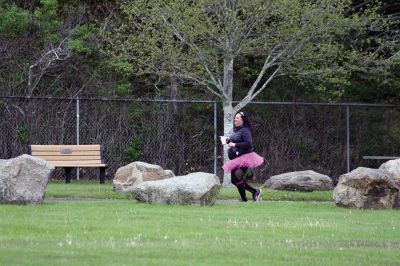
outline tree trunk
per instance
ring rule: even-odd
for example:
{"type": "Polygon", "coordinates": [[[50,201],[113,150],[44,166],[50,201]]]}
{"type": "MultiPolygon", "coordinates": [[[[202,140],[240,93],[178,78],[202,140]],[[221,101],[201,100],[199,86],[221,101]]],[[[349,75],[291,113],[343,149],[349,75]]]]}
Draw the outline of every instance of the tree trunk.
{"type": "MultiPolygon", "coordinates": [[[[170,80],[170,99],[173,100],[177,100],[179,95],[178,86],[178,79],[175,77],[171,77],[170,80]]],[[[174,101],[173,106],[174,113],[177,113],[178,108],[177,107],[177,103],[175,102],[174,101]]]]}
{"type": "MultiPolygon", "coordinates": [[[[231,133],[233,126],[233,120],[234,110],[232,105],[233,85],[233,72],[234,58],[229,52],[228,55],[224,61],[224,75],[223,92],[222,103],[223,107],[224,125],[224,135],[228,137],[231,133]]],[[[231,187],[232,185],[230,178],[230,173],[224,173],[223,182],[223,187],[231,187]]],[[[227,145],[224,145],[224,162],[229,161],[227,153],[228,148],[227,145]]],[[[226,50],[231,51],[232,45],[230,38],[227,38],[226,46],[226,50]]]]}
{"type": "MultiPolygon", "coordinates": [[[[232,102],[230,101],[228,102],[223,102],[223,106],[224,126],[224,136],[228,136],[232,133],[233,125],[233,111],[232,102]]],[[[230,174],[228,173],[224,173],[223,182],[223,187],[231,187],[232,185],[230,178],[230,174]]],[[[228,146],[224,144],[224,162],[226,162],[229,160],[227,152],[228,148],[228,146]]]]}

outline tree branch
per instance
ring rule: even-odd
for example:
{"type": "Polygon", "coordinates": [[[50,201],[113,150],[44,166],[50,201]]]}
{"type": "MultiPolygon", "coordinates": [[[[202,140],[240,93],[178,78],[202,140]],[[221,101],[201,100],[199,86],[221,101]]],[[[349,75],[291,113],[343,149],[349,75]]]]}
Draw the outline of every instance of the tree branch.
{"type": "MultiPolygon", "coordinates": [[[[210,81],[196,76],[192,73],[186,71],[185,73],[181,71],[182,75],[181,73],[180,77],[189,79],[194,81],[198,83],[199,84],[206,86],[207,90],[213,94],[221,98],[222,98],[222,94],[213,89],[208,85],[210,85],[210,81]]],[[[212,85],[214,85],[213,83],[212,85]]]]}
{"type": "Polygon", "coordinates": [[[29,66],[28,75],[28,83],[29,95],[31,95],[42,77],[46,71],[54,61],[62,61],[68,59],[71,55],[71,51],[68,47],[63,44],[68,38],[64,38],[57,47],[50,50],[45,53],[33,64],[29,66]],[[32,72],[35,67],[39,67],[40,71],[39,76],[33,83],[34,74],[32,72]]]}
{"type": "Polygon", "coordinates": [[[210,70],[206,61],[205,57],[198,47],[193,43],[187,40],[183,37],[179,31],[172,23],[168,22],[168,21],[163,14],[161,14],[162,20],[163,18],[164,23],[172,27],[177,38],[190,47],[196,52],[202,66],[209,76],[211,80],[211,83],[216,87],[222,92],[222,86],[220,86],[221,82],[222,81],[216,79],[213,74],[210,70]]]}
{"type": "Polygon", "coordinates": [[[281,67],[282,66],[278,66],[276,70],[270,75],[266,82],[264,82],[264,83],[260,89],[259,89],[251,95],[250,101],[254,99],[259,93],[265,89],[268,84],[269,84],[279,71],[281,67]]]}

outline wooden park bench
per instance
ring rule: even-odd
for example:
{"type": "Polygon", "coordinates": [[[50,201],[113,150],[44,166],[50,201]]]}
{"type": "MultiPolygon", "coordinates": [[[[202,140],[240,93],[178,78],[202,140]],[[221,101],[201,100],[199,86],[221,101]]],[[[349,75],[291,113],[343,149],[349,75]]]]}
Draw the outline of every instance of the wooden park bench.
{"type": "Polygon", "coordinates": [[[370,160],[388,160],[399,159],[400,157],[396,156],[363,156],[363,159],[370,160]]]}
{"type": "Polygon", "coordinates": [[[66,183],[70,183],[71,179],[71,169],[79,167],[83,168],[86,167],[98,167],[100,170],[99,178],[102,185],[105,181],[105,172],[106,164],[104,163],[103,152],[103,146],[98,144],[94,145],[29,145],[29,154],[33,156],[41,158],[49,162],[56,167],[63,167],[65,170],[66,179],[65,180],[66,183]]]}

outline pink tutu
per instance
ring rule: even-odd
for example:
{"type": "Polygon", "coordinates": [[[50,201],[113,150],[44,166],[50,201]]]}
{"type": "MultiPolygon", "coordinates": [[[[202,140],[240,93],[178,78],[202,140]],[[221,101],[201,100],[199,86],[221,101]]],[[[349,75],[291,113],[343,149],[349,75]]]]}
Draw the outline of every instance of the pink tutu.
{"type": "Polygon", "coordinates": [[[250,152],[252,153],[247,153],[236,158],[225,163],[222,167],[224,170],[224,172],[231,172],[233,169],[243,167],[252,167],[250,168],[256,167],[262,164],[264,160],[264,158],[254,152],[250,152]]]}

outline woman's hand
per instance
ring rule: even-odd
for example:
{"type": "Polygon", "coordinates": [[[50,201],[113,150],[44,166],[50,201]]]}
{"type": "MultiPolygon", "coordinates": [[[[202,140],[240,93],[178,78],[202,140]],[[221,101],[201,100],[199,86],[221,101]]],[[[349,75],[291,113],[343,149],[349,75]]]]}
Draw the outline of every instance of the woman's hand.
{"type": "Polygon", "coordinates": [[[234,147],[237,145],[235,143],[231,142],[230,141],[227,145],[230,147],[234,147]]]}

